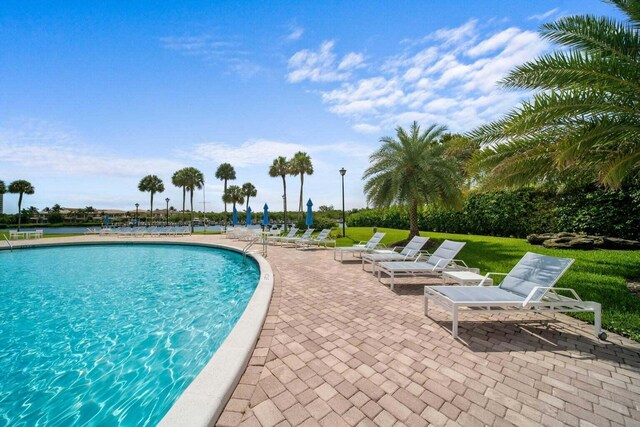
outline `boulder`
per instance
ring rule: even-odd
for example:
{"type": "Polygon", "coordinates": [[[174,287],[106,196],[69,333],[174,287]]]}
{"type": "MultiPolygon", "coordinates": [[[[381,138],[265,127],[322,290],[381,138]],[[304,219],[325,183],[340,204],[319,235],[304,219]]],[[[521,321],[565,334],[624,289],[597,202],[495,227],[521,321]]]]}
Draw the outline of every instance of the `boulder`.
{"type": "Polygon", "coordinates": [[[605,249],[628,250],[640,250],[640,242],[638,241],[628,240],[619,238],[605,237],[603,239],[603,243],[601,247],[605,249]]]}
{"type": "Polygon", "coordinates": [[[554,233],[534,234],[527,236],[528,242],[532,244],[541,244],[545,247],[549,248],[580,249],[592,249],[597,248],[602,249],[633,250],[640,250],[640,242],[631,240],[593,235],[587,235],[583,234],[562,232],[563,233],[554,233]]]}
{"type": "Polygon", "coordinates": [[[554,249],[582,249],[586,250],[595,248],[595,243],[594,239],[589,238],[585,237],[561,237],[557,238],[548,239],[543,242],[543,246],[547,248],[554,249]]]}

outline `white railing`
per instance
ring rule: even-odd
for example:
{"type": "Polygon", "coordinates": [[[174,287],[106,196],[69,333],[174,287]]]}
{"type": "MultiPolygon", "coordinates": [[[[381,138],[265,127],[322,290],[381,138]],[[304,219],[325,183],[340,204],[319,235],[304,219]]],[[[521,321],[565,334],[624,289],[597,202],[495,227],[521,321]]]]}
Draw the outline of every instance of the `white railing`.
{"type": "Polygon", "coordinates": [[[9,246],[11,251],[13,250],[13,247],[11,243],[7,237],[7,236],[3,234],[3,237],[5,241],[6,241],[9,246]]]}
{"type": "Polygon", "coordinates": [[[267,256],[268,242],[266,236],[261,236],[259,235],[252,238],[245,246],[242,251],[243,257],[243,263],[246,262],[246,257],[248,252],[251,247],[259,241],[262,246],[261,255],[265,257],[267,256]]]}

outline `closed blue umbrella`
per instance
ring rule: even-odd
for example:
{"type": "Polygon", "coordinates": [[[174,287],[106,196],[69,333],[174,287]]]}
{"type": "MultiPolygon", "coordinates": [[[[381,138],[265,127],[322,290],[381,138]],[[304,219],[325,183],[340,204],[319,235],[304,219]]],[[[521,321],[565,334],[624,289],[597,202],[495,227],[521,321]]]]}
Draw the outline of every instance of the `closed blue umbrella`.
{"type": "Polygon", "coordinates": [[[266,226],[269,225],[268,210],[268,206],[266,202],[263,208],[263,214],[262,225],[266,226]]]}
{"type": "Polygon", "coordinates": [[[251,220],[252,211],[250,207],[247,207],[246,218],[246,223],[247,225],[251,225],[252,221],[251,220]]]}
{"type": "Polygon", "coordinates": [[[232,222],[233,226],[237,225],[238,221],[238,212],[235,206],[234,205],[232,217],[232,222]]]}
{"type": "Polygon", "coordinates": [[[312,208],[313,204],[310,198],[307,203],[307,212],[305,224],[309,227],[313,224],[313,219],[312,208]]]}

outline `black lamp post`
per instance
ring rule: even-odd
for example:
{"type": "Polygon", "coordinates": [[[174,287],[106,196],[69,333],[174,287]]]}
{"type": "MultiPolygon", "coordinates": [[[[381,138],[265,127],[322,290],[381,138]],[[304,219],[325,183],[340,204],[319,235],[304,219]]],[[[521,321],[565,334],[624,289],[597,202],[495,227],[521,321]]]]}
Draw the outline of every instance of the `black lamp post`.
{"type": "Polygon", "coordinates": [[[344,177],[347,171],[344,167],[339,170],[342,180],[342,237],[345,237],[345,207],[344,188],[344,177]]]}
{"type": "Polygon", "coordinates": [[[166,203],[166,226],[170,225],[169,224],[169,203],[170,199],[168,198],[165,199],[166,203]]]}
{"type": "Polygon", "coordinates": [[[139,203],[135,203],[136,211],[136,224],[134,225],[139,226],[139,218],[138,213],[139,203]]]}
{"type": "Polygon", "coordinates": [[[287,226],[286,209],[286,204],[285,206],[286,200],[286,194],[283,194],[282,196],[283,202],[284,220],[283,219],[284,224],[283,226],[285,231],[287,230],[287,226]]]}

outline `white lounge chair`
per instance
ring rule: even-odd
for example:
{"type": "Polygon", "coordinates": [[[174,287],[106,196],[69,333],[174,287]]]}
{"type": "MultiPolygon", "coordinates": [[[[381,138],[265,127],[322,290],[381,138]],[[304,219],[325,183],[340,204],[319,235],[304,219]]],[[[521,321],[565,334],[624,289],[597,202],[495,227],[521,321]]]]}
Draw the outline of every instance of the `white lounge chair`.
{"type": "Polygon", "coordinates": [[[445,240],[432,255],[429,256],[425,261],[421,261],[422,257],[419,256],[415,261],[385,262],[378,263],[378,280],[382,282],[382,273],[386,273],[390,278],[390,289],[394,291],[394,279],[398,276],[418,276],[439,275],[446,270],[453,270],[468,269],[464,261],[454,259],[467,242],[460,242],[445,240]]]}
{"type": "MultiPolygon", "coordinates": [[[[575,291],[570,288],[554,288],[556,283],[572,264],[575,260],[568,258],[559,258],[527,252],[523,257],[506,276],[499,286],[483,286],[483,282],[476,286],[425,286],[425,315],[428,316],[428,303],[430,299],[452,312],[452,334],[454,338],[458,336],[458,311],[462,308],[476,309],[483,308],[489,310],[496,307],[502,311],[529,312],[593,312],[595,333],[598,338],[604,340],[608,337],[601,329],[601,306],[598,302],[582,301],[575,291]],[[568,292],[571,296],[560,295],[558,291],[568,292]]],[[[487,273],[486,278],[490,275],[500,273],[487,273]]]]}
{"type": "Polygon", "coordinates": [[[313,228],[308,228],[310,229],[305,230],[303,234],[301,236],[297,237],[283,237],[279,239],[279,241],[283,246],[286,244],[290,244],[295,245],[297,241],[301,240],[305,240],[310,238],[314,230],[313,228]]]}
{"type": "Polygon", "coordinates": [[[318,246],[322,245],[326,248],[327,244],[333,243],[335,246],[335,240],[327,238],[332,230],[330,229],[323,229],[318,235],[314,237],[310,237],[306,239],[301,239],[296,241],[296,248],[300,249],[305,248],[312,246],[318,246]]]}
{"type": "Polygon", "coordinates": [[[372,273],[375,273],[377,263],[388,261],[400,261],[415,260],[420,254],[421,249],[429,239],[428,237],[414,236],[410,242],[399,252],[392,250],[374,250],[373,253],[362,255],[362,267],[365,271],[365,263],[372,263],[372,273]]]}
{"type": "Polygon", "coordinates": [[[349,247],[338,247],[334,248],[334,260],[337,260],[336,255],[340,252],[340,262],[343,262],[343,258],[345,253],[351,253],[354,257],[358,254],[362,258],[362,254],[369,253],[381,246],[381,241],[384,237],[386,233],[382,232],[376,232],[371,238],[368,242],[362,242],[356,245],[349,247]]]}
{"type": "Polygon", "coordinates": [[[280,235],[274,236],[269,236],[268,238],[268,242],[274,244],[282,241],[282,239],[287,238],[291,238],[295,237],[296,233],[298,232],[298,228],[292,226],[287,235],[283,236],[278,236],[280,235]]]}

